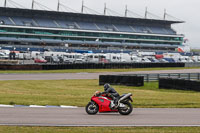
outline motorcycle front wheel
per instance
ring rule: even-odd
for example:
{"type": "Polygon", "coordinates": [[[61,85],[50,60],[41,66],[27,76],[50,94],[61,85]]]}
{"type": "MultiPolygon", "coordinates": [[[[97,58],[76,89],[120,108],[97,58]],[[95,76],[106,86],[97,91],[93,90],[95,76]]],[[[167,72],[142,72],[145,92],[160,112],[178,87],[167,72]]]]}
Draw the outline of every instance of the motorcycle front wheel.
{"type": "Polygon", "coordinates": [[[118,110],[121,115],[128,115],[132,112],[133,108],[131,104],[132,103],[127,102],[126,103],[122,103],[126,106],[122,108],[119,108],[118,110]]]}
{"type": "Polygon", "coordinates": [[[86,107],[85,109],[88,114],[91,115],[95,115],[99,110],[99,109],[98,105],[94,102],[89,102],[86,107]]]}

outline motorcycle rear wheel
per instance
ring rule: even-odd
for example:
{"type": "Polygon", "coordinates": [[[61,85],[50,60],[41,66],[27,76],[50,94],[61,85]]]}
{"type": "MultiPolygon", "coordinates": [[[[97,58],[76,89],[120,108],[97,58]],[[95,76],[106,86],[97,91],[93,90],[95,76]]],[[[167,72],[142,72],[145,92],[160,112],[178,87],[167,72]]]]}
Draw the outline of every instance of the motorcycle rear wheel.
{"type": "Polygon", "coordinates": [[[86,107],[85,109],[88,114],[91,115],[95,115],[99,110],[99,109],[98,105],[94,102],[89,102],[86,107]]]}
{"type": "Polygon", "coordinates": [[[118,110],[121,115],[128,115],[132,112],[133,108],[131,103],[127,102],[126,103],[122,103],[127,107],[123,108],[119,108],[118,110]]]}

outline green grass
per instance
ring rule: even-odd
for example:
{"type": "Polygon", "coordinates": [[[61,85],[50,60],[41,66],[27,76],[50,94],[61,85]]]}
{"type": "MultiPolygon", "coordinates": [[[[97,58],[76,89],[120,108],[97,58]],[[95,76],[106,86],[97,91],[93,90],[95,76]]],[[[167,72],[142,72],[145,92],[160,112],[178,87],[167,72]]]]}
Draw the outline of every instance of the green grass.
{"type": "Polygon", "coordinates": [[[0,132],[5,133],[200,133],[200,127],[31,127],[13,126],[0,126],[0,132]]]}
{"type": "Polygon", "coordinates": [[[190,51],[195,52],[200,52],[200,49],[193,49],[190,51]]]}
{"type": "Polygon", "coordinates": [[[199,69],[200,67],[170,67],[166,68],[140,68],[124,69],[72,69],[56,70],[0,70],[0,74],[7,73],[80,73],[82,72],[93,73],[110,72],[125,72],[132,71],[130,72],[139,71],[145,71],[162,70],[174,70],[191,69],[199,69]]]}
{"type": "MultiPolygon", "coordinates": [[[[29,105],[33,104],[40,105],[64,105],[85,106],[89,102],[90,98],[96,90],[103,91],[103,87],[98,85],[98,80],[40,80],[36,81],[0,81],[0,104],[8,104],[29,105]]],[[[164,108],[170,108],[177,107],[184,108],[182,107],[191,108],[200,108],[200,93],[191,91],[170,90],[164,89],[158,89],[158,82],[152,82],[150,83],[145,83],[145,86],[141,87],[119,86],[113,86],[120,94],[132,92],[133,94],[133,101],[134,99],[133,106],[136,107],[143,107],[164,108]]]]}

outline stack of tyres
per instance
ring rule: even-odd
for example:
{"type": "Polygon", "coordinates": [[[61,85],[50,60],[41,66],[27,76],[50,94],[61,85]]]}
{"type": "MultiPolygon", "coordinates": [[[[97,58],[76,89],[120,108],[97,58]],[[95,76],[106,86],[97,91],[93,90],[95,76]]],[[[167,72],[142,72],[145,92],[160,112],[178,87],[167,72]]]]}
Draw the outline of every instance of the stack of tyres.
{"type": "Polygon", "coordinates": [[[183,67],[186,65],[183,63],[85,63],[77,64],[79,63],[75,63],[73,64],[42,64],[42,66],[43,70],[47,70],[60,69],[99,69],[97,68],[102,69],[106,69],[129,68],[145,68],[162,67],[183,67]]]}
{"type": "Polygon", "coordinates": [[[144,86],[144,78],[143,76],[139,76],[125,75],[100,75],[99,78],[99,85],[104,85],[102,84],[108,83],[112,85],[120,85],[135,86],[144,86]]]}
{"type": "Polygon", "coordinates": [[[100,75],[99,78],[99,85],[103,85],[108,81],[109,75],[100,75]]]}
{"type": "Polygon", "coordinates": [[[172,89],[185,90],[196,91],[200,91],[200,82],[198,81],[196,81],[181,79],[165,78],[159,78],[159,88],[162,89],[160,88],[167,89],[172,89]]]}

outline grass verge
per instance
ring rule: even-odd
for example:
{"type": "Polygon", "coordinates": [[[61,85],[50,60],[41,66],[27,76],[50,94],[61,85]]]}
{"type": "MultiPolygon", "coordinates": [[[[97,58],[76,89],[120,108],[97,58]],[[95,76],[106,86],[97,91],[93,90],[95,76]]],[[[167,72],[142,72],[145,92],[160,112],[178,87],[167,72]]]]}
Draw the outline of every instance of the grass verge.
{"type": "Polygon", "coordinates": [[[0,74],[11,73],[80,73],[82,72],[93,73],[110,72],[127,72],[131,71],[129,72],[141,71],[145,71],[162,70],[174,70],[191,69],[199,69],[200,67],[171,67],[167,68],[140,68],[124,69],[72,69],[56,70],[0,70],[0,74]]]}
{"type": "MultiPolygon", "coordinates": [[[[0,81],[1,86],[0,87],[0,104],[9,104],[26,105],[30,105],[34,104],[39,105],[64,105],[85,106],[89,102],[90,98],[96,90],[103,91],[103,87],[98,85],[98,80],[52,80],[40,80],[36,81],[0,81]]],[[[134,107],[141,107],[150,108],[148,107],[157,108],[200,108],[200,93],[191,91],[170,90],[164,89],[158,89],[158,82],[153,82],[149,83],[145,83],[145,86],[141,87],[119,86],[113,86],[120,94],[132,92],[134,101],[133,104],[134,107]]]]}
{"type": "Polygon", "coordinates": [[[32,127],[14,126],[0,126],[0,132],[5,133],[45,133],[67,133],[200,133],[200,127],[32,127]]]}

